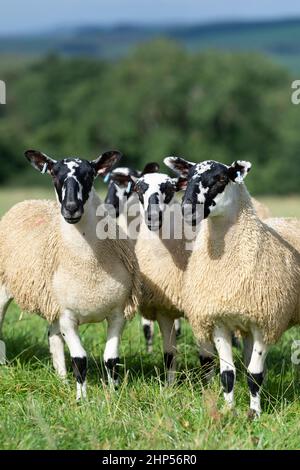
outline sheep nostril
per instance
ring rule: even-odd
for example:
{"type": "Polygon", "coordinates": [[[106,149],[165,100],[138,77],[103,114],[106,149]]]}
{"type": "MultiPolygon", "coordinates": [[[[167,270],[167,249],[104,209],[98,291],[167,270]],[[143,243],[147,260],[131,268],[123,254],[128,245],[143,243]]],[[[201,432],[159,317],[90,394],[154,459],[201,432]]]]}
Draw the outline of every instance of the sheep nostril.
{"type": "Polygon", "coordinates": [[[65,209],[71,214],[73,214],[79,210],[79,207],[77,203],[75,202],[67,202],[69,203],[65,204],[65,209]]]}

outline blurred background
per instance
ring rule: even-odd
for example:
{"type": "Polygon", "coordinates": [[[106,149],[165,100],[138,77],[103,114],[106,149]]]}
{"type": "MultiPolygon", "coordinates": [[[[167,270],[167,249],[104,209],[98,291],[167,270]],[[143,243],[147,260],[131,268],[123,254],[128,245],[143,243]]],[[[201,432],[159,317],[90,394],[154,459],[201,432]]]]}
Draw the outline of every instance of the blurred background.
{"type": "Polygon", "coordinates": [[[74,155],[92,159],[105,149],[118,148],[124,153],[123,163],[139,169],[148,161],[160,161],[169,154],[182,155],[193,161],[213,159],[228,163],[236,159],[247,159],[253,163],[252,176],[247,180],[250,191],[259,195],[273,194],[294,195],[300,192],[300,107],[291,103],[292,81],[300,77],[300,3],[295,0],[280,2],[261,0],[242,2],[238,0],[54,0],[50,2],[5,0],[1,4],[0,45],[0,79],[7,83],[7,105],[0,105],[0,183],[6,195],[12,196],[11,187],[30,188],[30,194],[35,194],[35,186],[45,185],[50,187],[49,180],[33,171],[22,156],[26,148],[37,148],[56,158],[74,155]]]}

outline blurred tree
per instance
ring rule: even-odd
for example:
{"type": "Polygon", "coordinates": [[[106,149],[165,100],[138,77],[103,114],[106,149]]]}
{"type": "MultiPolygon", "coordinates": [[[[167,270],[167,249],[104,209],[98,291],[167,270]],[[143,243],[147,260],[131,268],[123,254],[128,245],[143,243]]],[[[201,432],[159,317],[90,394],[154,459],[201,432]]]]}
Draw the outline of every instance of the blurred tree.
{"type": "Polygon", "coordinates": [[[106,148],[119,148],[125,155],[124,163],[140,168],[149,160],[161,161],[167,155],[173,154],[182,155],[191,160],[214,159],[229,163],[236,159],[250,159],[253,164],[253,175],[248,181],[250,190],[257,193],[276,193],[299,192],[300,166],[298,121],[299,115],[298,107],[290,105],[290,78],[287,72],[262,56],[251,54],[236,54],[212,51],[190,54],[172,41],[160,39],[142,45],[124,59],[114,62],[105,62],[83,59],[71,59],[49,56],[24,68],[19,68],[9,75],[10,103],[0,110],[0,153],[1,163],[0,182],[7,182],[16,177],[16,170],[21,168],[23,172],[21,182],[25,183],[30,171],[21,155],[26,147],[36,147],[59,158],[68,155],[75,155],[87,158],[93,158],[106,148]]]}

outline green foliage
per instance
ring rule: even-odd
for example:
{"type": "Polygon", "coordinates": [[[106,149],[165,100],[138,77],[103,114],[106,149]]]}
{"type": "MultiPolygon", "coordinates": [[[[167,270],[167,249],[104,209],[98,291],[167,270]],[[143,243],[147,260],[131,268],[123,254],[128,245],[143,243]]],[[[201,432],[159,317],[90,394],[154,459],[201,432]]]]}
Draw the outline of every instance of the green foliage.
{"type": "MultiPolygon", "coordinates": [[[[82,56],[115,59],[126,55],[135,47],[141,43],[159,37],[166,37],[177,41],[188,50],[197,52],[212,48],[223,51],[255,51],[271,56],[280,63],[286,66],[295,74],[300,71],[299,64],[300,49],[298,45],[300,38],[300,18],[269,21],[231,22],[205,24],[181,25],[142,25],[118,25],[110,27],[92,26],[56,30],[51,33],[18,36],[1,37],[0,46],[0,54],[4,56],[5,63],[9,62],[12,55],[18,57],[18,62],[52,52],[69,57],[82,56]]],[[[1,66],[4,61],[1,57],[1,66]]]]}
{"type": "Polygon", "coordinates": [[[22,183],[42,182],[39,174],[33,176],[22,155],[26,148],[38,148],[58,158],[71,155],[93,158],[106,148],[119,148],[125,155],[123,163],[140,168],[149,160],[162,161],[165,156],[172,154],[183,155],[190,160],[214,159],[229,163],[236,159],[247,159],[253,162],[253,172],[247,183],[250,190],[256,193],[278,193],[299,192],[300,171],[299,134],[297,126],[299,109],[291,104],[291,78],[285,70],[260,55],[210,52],[191,54],[171,41],[160,39],[142,45],[131,55],[115,62],[81,59],[69,59],[50,56],[5,74],[9,96],[8,104],[0,109],[0,134],[1,182],[20,181],[20,169],[22,169],[22,183]]]}

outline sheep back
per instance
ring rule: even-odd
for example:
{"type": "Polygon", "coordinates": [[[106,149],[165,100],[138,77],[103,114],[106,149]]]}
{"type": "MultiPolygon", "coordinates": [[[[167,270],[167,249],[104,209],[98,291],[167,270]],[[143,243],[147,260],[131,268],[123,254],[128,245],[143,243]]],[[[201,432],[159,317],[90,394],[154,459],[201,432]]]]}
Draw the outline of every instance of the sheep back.
{"type": "Polygon", "coordinates": [[[300,240],[300,223],[292,222],[291,226],[287,227],[290,222],[281,223],[281,232],[277,231],[271,227],[270,220],[268,225],[251,216],[241,217],[233,233],[227,233],[227,240],[224,245],[220,244],[214,250],[210,244],[208,220],[204,221],[200,235],[201,239],[199,247],[192,254],[184,277],[183,298],[183,307],[197,337],[201,341],[211,340],[213,329],[216,323],[224,321],[234,329],[239,328],[242,332],[248,330],[250,323],[257,324],[262,330],[266,343],[270,344],[276,342],[287,328],[299,321],[300,256],[299,252],[292,246],[291,241],[285,240],[284,236],[288,233],[291,238],[300,240]]]}

